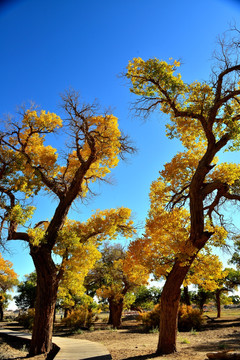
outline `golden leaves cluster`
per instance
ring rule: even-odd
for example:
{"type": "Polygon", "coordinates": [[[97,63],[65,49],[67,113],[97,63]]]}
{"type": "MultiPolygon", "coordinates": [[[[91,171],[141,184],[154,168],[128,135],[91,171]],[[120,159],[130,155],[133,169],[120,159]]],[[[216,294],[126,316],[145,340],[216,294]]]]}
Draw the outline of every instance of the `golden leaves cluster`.
{"type": "MultiPolygon", "coordinates": [[[[240,103],[240,96],[234,95],[227,100],[219,104],[215,120],[212,124],[209,118],[211,111],[215,104],[215,89],[207,83],[195,81],[189,84],[183,82],[181,75],[177,72],[180,62],[171,60],[168,62],[159,60],[155,58],[146,60],[139,58],[135,58],[128,63],[126,76],[131,82],[131,86],[130,91],[139,96],[144,100],[144,104],[149,104],[144,107],[146,112],[158,106],[163,113],[170,115],[170,121],[166,126],[167,130],[167,134],[170,138],[175,137],[179,139],[186,148],[190,149],[196,143],[200,141],[206,144],[206,131],[211,131],[217,141],[227,133],[231,141],[229,148],[231,150],[239,149],[240,141],[239,119],[240,103]]],[[[232,92],[239,90],[239,83],[236,88],[232,92]]]]}
{"type": "Polygon", "coordinates": [[[46,134],[55,133],[62,125],[62,121],[60,117],[53,113],[42,111],[39,113],[34,110],[27,110],[23,117],[21,125],[17,127],[8,140],[8,145],[2,145],[0,151],[4,159],[12,159],[11,177],[8,179],[15,191],[22,191],[28,196],[38,192],[42,188],[52,191],[49,187],[53,182],[53,178],[61,190],[68,188],[82,165],[90,160],[90,164],[84,177],[80,191],[79,196],[85,196],[88,191],[88,184],[99,179],[103,179],[112,169],[118,165],[121,148],[121,133],[118,127],[118,119],[112,115],[107,115],[91,116],[85,119],[84,124],[76,125],[75,133],[76,141],[73,145],[74,149],[66,156],[65,160],[59,158],[58,154],[56,149],[50,145],[46,144],[46,134]],[[43,183],[41,173],[48,180],[43,183]]]}
{"type": "Polygon", "coordinates": [[[98,247],[102,242],[108,239],[112,240],[120,234],[126,237],[131,237],[134,233],[133,223],[130,218],[131,212],[129,208],[122,208],[98,211],[94,214],[85,222],[81,222],[70,220],[68,220],[63,228],[59,233],[57,242],[54,249],[54,253],[59,256],[62,260],[61,266],[64,271],[64,275],[60,285],[61,296],[67,295],[70,289],[72,294],[81,294],[84,290],[83,283],[85,277],[89,271],[101,257],[98,247]]]}
{"type": "Polygon", "coordinates": [[[4,259],[1,253],[0,256],[0,291],[2,291],[4,292],[11,289],[14,285],[17,285],[18,281],[18,276],[13,269],[13,264],[9,261],[4,259]]]}

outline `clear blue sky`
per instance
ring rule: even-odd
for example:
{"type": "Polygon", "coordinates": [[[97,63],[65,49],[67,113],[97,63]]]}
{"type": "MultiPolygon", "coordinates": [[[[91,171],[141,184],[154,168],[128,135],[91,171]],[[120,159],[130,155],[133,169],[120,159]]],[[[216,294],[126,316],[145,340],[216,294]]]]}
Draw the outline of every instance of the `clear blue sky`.
{"type": "MultiPolygon", "coordinates": [[[[71,0],[14,0],[0,3],[0,47],[1,51],[0,62],[0,114],[14,113],[17,105],[32,100],[48,111],[60,113],[59,105],[60,99],[59,94],[70,87],[79,90],[85,100],[89,102],[97,98],[104,107],[111,106],[115,115],[119,118],[120,128],[132,138],[139,150],[137,155],[131,157],[127,163],[122,163],[113,172],[115,186],[103,185],[98,189],[99,195],[86,206],[79,204],[78,212],[71,212],[71,217],[81,220],[86,220],[94,209],[103,209],[124,206],[131,208],[137,222],[144,222],[149,206],[148,195],[151,182],[156,179],[165,162],[169,161],[180,147],[178,143],[165,138],[165,133],[162,114],[156,114],[148,121],[144,123],[141,119],[133,118],[129,112],[129,106],[132,99],[127,84],[117,76],[124,71],[129,60],[135,57],[149,58],[154,57],[166,60],[170,57],[182,60],[184,64],[180,70],[185,81],[203,80],[208,78],[211,65],[210,57],[215,46],[216,37],[228,28],[230,23],[235,21],[239,27],[240,5],[239,1],[223,0],[203,0],[199,1],[187,0],[71,0]]],[[[14,269],[21,277],[33,270],[32,262],[27,250],[18,242],[11,242],[11,248],[14,253],[3,255],[14,263],[14,269]]],[[[39,201],[39,206],[35,220],[51,219],[54,203],[45,197],[39,201]]]]}

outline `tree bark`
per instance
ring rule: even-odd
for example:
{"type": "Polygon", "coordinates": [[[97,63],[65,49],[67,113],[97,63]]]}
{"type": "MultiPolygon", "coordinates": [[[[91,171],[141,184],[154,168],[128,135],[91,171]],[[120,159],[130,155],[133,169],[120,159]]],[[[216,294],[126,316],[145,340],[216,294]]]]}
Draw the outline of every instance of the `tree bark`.
{"type": "Polygon", "coordinates": [[[193,255],[189,261],[188,265],[182,267],[180,262],[176,261],[171,271],[168,276],[162,291],[161,300],[160,321],[160,325],[159,340],[157,350],[157,354],[161,355],[168,354],[176,352],[176,341],[177,335],[178,317],[178,313],[180,300],[181,290],[181,286],[186,275],[192,263],[196,256],[197,255],[193,255]]]}
{"type": "Polygon", "coordinates": [[[3,304],[4,303],[0,302],[0,321],[3,321],[3,317],[4,313],[3,312],[3,304]]]}
{"type": "Polygon", "coordinates": [[[71,313],[71,309],[69,308],[65,308],[64,311],[64,319],[68,317],[71,313]]]}
{"type": "Polygon", "coordinates": [[[54,313],[57,296],[58,286],[57,271],[51,257],[51,252],[46,248],[42,247],[35,252],[31,251],[32,258],[33,258],[37,273],[37,295],[35,309],[35,318],[29,355],[32,356],[38,355],[44,353],[49,353],[52,349],[52,339],[53,325],[54,313]]]}
{"type": "Polygon", "coordinates": [[[217,318],[220,318],[221,316],[221,304],[220,295],[222,293],[218,290],[216,290],[216,300],[217,314],[217,318]]]}
{"type": "Polygon", "coordinates": [[[108,325],[112,325],[113,324],[113,320],[112,317],[113,319],[112,314],[112,307],[110,305],[110,299],[109,301],[109,312],[108,325]]]}
{"type": "Polygon", "coordinates": [[[109,321],[111,317],[111,323],[113,326],[113,328],[120,328],[123,309],[123,299],[121,299],[118,301],[117,301],[113,298],[114,299],[109,299],[109,306],[110,314],[109,321]]]}
{"type": "Polygon", "coordinates": [[[183,298],[184,300],[183,299],[184,304],[187,304],[185,305],[190,306],[191,304],[190,297],[188,289],[188,286],[184,286],[184,290],[183,288],[184,293],[183,296],[184,294],[183,298]]]}

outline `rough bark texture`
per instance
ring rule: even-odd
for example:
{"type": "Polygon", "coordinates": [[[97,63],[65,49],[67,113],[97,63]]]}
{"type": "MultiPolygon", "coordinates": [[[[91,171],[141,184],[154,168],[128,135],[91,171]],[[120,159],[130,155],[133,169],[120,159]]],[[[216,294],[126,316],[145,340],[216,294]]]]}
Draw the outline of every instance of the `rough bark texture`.
{"type": "Polygon", "coordinates": [[[29,354],[31,356],[37,355],[43,353],[49,353],[52,349],[52,339],[53,325],[54,313],[57,295],[58,285],[57,274],[55,266],[51,258],[51,255],[47,248],[42,248],[35,252],[31,251],[37,273],[37,297],[36,301],[34,325],[33,329],[32,338],[29,354]]]}
{"type": "Polygon", "coordinates": [[[109,299],[109,305],[110,313],[109,322],[111,317],[111,323],[109,323],[113,325],[113,328],[120,328],[123,309],[123,299],[120,299],[118,302],[114,299],[109,299]]]}
{"type": "MultiPolygon", "coordinates": [[[[161,300],[160,330],[159,335],[159,340],[157,350],[157,354],[161,355],[164,354],[168,354],[172,353],[176,351],[176,341],[177,333],[178,317],[178,313],[181,291],[181,286],[184,279],[189,269],[190,265],[186,266],[181,266],[180,262],[177,261],[169,274],[162,291],[161,300]]],[[[191,263],[194,260],[195,256],[191,259],[191,263]]]]}

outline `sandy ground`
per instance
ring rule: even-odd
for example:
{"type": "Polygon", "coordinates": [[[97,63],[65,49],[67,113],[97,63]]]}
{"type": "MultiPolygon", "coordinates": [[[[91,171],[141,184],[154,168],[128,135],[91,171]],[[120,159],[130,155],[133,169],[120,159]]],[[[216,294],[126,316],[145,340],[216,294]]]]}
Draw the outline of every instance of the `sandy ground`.
{"type": "Polygon", "coordinates": [[[15,341],[13,338],[3,337],[0,336],[0,360],[14,359],[16,360],[19,358],[26,357],[28,352],[27,351],[26,346],[20,341],[16,339],[15,341]]]}
{"type": "MultiPolygon", "coordinates": [[[[178,351],[177,353],[160,357],[155,355],[158,339],[158,333],[144,333],[136,321],[127,321],[123,323],[122,329],[118,330],[106,329],[106,324],[97,325],[98,330],[92,331],[86,331],[81,334],[68,334],[64,331],[57,331],[56,335],[68,336],[76,338],[99,342],[105,345],[111,353],[113,360],[146,360],[151,359],[160,360],[164,359],[169,360],[202,360],[207,359],[206,353],[220,350],[231,349],[236,351],[240,351],[240,318],[227,318],[216,320],[212,322],[208,322],[201,331],[196,332],[178,333],[177,347],[178,351]]],[[[14,341],[10,338],[7,342],[5,338],[0,338],[0,360],[7,359],[17,359],[25,357],[27,353],[21,341],[14,341]]]]}
{"type": "Polygon", "coordinates": [[[224,320],[216,320],[205,325],[202,331],[183,333],[178,333],[177,348],[178,352],[172,355],[167,355],[160,357],[156,357],[155,352],[157,347],[158,337],[158,333],[151,334],[140,332],[137,326],[136,322],[128,322],[124,324],[124,328],[116,331],[110,330],[100,330],[72,336],[74,337],[99,342],[105,345],[111,353],[113,360],[121,360],[125,359],[130,360],[145,360],[149,359],[162,360],[163,358],[169,360],[187,360],[185,359],[200,360],[207,359],[206,353],[220,350],[231,349],[236,351],[240,351],[240,319],[232,318],[224,318],[224,320]]]}

